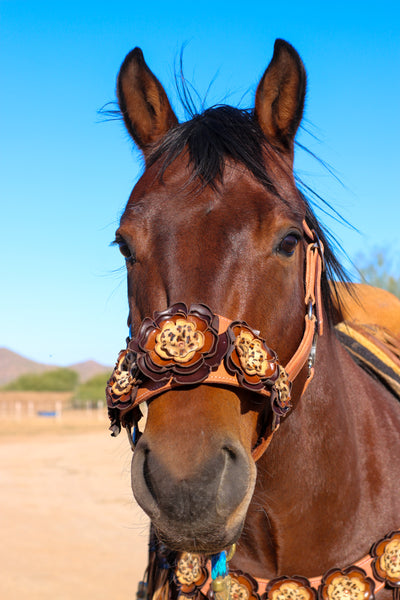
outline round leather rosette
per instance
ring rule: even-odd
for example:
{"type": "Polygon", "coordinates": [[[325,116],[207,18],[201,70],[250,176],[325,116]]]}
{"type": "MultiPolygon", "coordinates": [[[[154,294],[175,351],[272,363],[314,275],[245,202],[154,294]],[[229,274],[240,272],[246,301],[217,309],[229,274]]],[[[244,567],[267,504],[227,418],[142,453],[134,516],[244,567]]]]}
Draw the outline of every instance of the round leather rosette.
{"type": "Polygon", "coordinates": [[[115,367],[107,383],[106,390],[106,394],[107,404],[110,409],[118,408],[123,409],[127,408],[133,404],[137,394],[138,372],[135,354],[128,350],[122,350],[119,354],[115,367]]]}
{"type": "Polygon", "coordinates": [[[177,384],[194,384],[202,382],[208,375],[213,367],[217,366],[221,359],[226,347],[219,343],[218,330],[218,317],[211,312],[209,308],[201,304],[192,305],[189,310],[184,303],[178,303],[163,311],[154,313],[153,319],[147,318],[142,322],[138,334],[129,344],[129,348],[135,352],[138,366],[141,372],[152,381],[159,382],[167,382],[172,378],[177,384]]]}
{"type": "Polygon", "coordinates": [[[176,566],[174,574],[174,580],[181,594],[188,597],[196,596],[199,591],[208,579],[208,572],[205,565],[205,561],[202,555],[194,553],[183,552],[178,557],[176,561],[176,566]]]}
{"type": "Polygon", "coordinates": [[[297,576],[287,577],[289,576],[284,576],[270,580],[268,584],[266,591],[261,600],[316,600],[316,590],[312,588],[308,579],[297,576]]]}
{"type": "Polygon", "coordinates": [[[229,571],[230,583],[229,596],[230,600],[260,600],[260,597],[258,593],[258,585],[256,580],[249,575],[239,570],[229,571]]]}
{"type": "Polygon", "coordinates": [[[286,370],[278,362],[277,369],[277,375],[271,388],[271,407],[275,414],[279,416],[285,416],[292,406],[291,401],[291,391],[292,385],[288,378],[286,370]]]}
{"type": "Polygon", "coordinates": [[[355,566],[351,566],[343,570],[332,569],[326,573],[322,580],[318,593],[320,600],[373,600],[375,585],[373,580],[367,576],[364,570],[355,566]]]}
{"type": "Polygon", "coordinates": [[[371,556],[375,558],[372,564],[374,573],[378,580],[383,581],[388,585],[393,588],[400,590],[400,531],[394,531],[389,534],[383,539],[376,543],[371,550],[371,556]]]}
{"type": "Polygon", "coordinates": [[[228,335],[230,343],[230,347],[225,360],[226,367],[229,373],[236,376],[240,384],[246,388],[253,391],[271,387],[278,375],[277,360],[276,354],[268,347],[262,338],[244,322],[233,322],[228,329],[228,335]]]}

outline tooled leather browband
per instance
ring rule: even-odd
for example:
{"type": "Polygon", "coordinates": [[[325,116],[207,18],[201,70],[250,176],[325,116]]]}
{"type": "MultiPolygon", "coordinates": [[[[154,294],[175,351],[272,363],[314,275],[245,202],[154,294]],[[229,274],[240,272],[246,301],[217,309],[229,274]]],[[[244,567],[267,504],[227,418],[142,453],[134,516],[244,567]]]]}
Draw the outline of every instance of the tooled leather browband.
{"type": "Polygon", "coordinates": [[[311,240],[306,249],[305,297],[306,311],[303,337],[297,350],[287,365],[283,368],[275,354],[257,332],[249,327],[246,322],[231,320],[215,314],[205,304],[194,304],[189,308],[183,303],[178,303],[161,312],[155,312],[153,317],[144,319],[135,337],[128,340],[127,349],[120,352],[115,368],[106,389],[112,435],[118,435],[121,426],[137,420],[132,412],[138,405],[155,397],[166,391],[184,385],[211,384],[245,388],[269,399],[274,417],[270,434],[260,440],[253,452],[253,457],[256,461],[265,450],[279,424],[280,417],[285,416],[291,407],[290,396],[292,383],[309,360],[308,384],[313,374],[313,353],[317,333],[322,334],[321,274],[323,266],[323,247],[315,232],[310,230],[304,221],[305,235],[311,240]]]}

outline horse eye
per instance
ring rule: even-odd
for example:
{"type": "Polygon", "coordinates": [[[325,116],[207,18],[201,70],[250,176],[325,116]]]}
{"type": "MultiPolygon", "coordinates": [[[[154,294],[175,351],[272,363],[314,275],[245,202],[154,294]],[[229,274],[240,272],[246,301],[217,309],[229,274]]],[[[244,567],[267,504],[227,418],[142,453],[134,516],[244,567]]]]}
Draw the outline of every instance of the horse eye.
{"type": "Polygon", "coordinates": [[[131,251],[128,245],[124,241],[120,241],[116,243],[118,243],[119,249],[121,253],[129,264],[133,264],[136,262],[136,258],[134,254],[131,251]]]}
{"type": "Polygon", "coordinates": [[[127,244],[122,242],[120,243],[119,244],[119,249],[122,255],[127,259],[131,257],[131,252],[127,244]]]}
{"type": "Polygon", "coordinates": [[[292,234],[288,234],[281,242],[279,246],[278,251],[283,253],[289,256],[293,255],[293,254],[298,243],[299,239],[296,235],[292,234]]]}

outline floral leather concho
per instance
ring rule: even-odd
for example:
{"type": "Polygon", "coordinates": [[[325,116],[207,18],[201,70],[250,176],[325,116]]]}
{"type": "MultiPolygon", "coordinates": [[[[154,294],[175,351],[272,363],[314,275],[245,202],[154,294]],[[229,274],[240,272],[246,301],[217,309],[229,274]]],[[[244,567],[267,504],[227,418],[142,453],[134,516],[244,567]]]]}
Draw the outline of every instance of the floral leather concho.
{"type": "Polygon", "coordinates": [[[232,321],[214,314],[204,304],[194,304],[188,309],[184,303],[178,303],[163,311],[154,313],[153,318],[144,318],[135,338],[128,340],[127,349],[120,352],[116,365],[107,385],[106,394],[113,435],[118,435],[121,426],[132,421],[131,411],[141,403],[180,385],[195,385],[203,383],[241,387],[263,395],[270,400],[275,424],[291,409],[290,397],[291,383],[283,366],[279,363],[276,355],[259,335],[244,322],[232,321]]]}

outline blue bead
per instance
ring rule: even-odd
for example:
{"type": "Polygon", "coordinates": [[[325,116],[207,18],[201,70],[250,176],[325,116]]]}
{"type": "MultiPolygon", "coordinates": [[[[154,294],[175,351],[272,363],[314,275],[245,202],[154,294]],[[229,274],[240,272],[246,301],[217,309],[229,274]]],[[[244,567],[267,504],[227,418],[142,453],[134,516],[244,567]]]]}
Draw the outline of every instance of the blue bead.
{"type": "Polygon", "coordinates": [[[226,553],[227,552],[223,551],[217,554],[212,555],[211,559],[212,569],[211,573],[212,579],[216,579],[219,576],[225,577],[228,573],[226,558],[226,553]]]}

